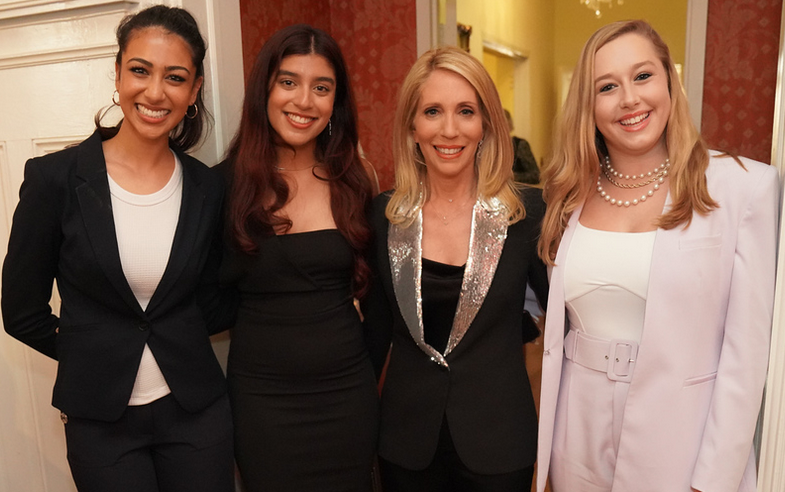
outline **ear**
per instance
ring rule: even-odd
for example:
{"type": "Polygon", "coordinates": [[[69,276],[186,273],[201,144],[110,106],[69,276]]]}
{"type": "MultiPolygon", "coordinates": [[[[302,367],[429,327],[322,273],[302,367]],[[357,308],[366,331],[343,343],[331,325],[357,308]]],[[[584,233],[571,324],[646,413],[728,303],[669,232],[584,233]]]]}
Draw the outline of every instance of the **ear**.
{"type": "Polygon", "coordinates": [[[413,126],[411,132],[412,133],[412,137],[414,142],[419,145],[419,141],[417,137],[416,129],[413,126]]]}
{"type": "Polygon", "coordinates": [[[115,66],[115,85],[116,89],[118,89],[118,85],[120,81],[120,76],[121,72],[120,70],[120,66],[116,61],[115,66]]]}
{"type": "Polygon", "coordinates": [[[192,90],[192,92],[189,105],[193,105],[196,101],[197,96],[200,89],[203,83],[203,77],[200,77],[195,80],[192,90]]]}

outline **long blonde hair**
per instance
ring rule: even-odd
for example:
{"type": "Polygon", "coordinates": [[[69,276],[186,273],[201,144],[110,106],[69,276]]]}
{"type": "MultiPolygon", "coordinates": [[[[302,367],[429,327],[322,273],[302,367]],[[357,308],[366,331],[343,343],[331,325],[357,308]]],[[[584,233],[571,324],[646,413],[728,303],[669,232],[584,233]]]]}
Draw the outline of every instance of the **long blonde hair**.
{"type": "Polygon", "coordinates": [[[594,119],[595,92],[594,87],[594,62],[597,51],[611,41],[625,34],[635,33],[649,40],[667,73],[671,101],[670,114],[665,131],[668,154],[671,165],[669,176],[672,206],[668,212],[659,217],[657,226],[669,230],[681,224],[689,225],[694,212],[705,215],[718,206],[708,193],[705,176],[709,161],[707,147],[691,120],[686,99],[667,45],[647,22],[639,20],[615,22],[597,30],[585,44],[575,69],[563,110],[556,126],[553,150],[543,170],[543,196],[547,206],[539,242],[539,256],[548,264],[553,264],[560,241],[572,212],[584,202],[593,189],[600,172],[599,162],[607,153],[603,137],[597,129],[594,119]]]}
{"type": "Polygon", "coordinates": [[[427,199],[428,193],[428,178],[424,158],[414,141],[413,124],[420,98],[422,86],[434,70],[445,70],[463,76],[476,91],[483,123],[483,143],[475,166],[477,177],[477,194],[484,199],[497,198],[508,211],[508,219],[512,224],[524,217],[525,213],[514,184],[512,170],[513,148],[502,106],[492,79],[478,60],[458,48],[445,46],[432,49],[421,56],[411,68],[400,90],[393,131],[393,158],[396,166],[395,175],[396,186],[385,211],[390,223],[407,225],[411,223],[427,199]]]}

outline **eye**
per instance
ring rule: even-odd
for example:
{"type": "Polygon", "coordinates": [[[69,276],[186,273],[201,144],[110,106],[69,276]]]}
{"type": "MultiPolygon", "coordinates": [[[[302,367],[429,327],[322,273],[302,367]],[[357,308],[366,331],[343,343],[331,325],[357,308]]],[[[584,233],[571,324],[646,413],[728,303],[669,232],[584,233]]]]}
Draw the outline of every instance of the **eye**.
{"type": "Polygon", "coordinates": [[[186,81],[187,80],[185,77],[178,75],[173,74],[168,76],[168,79],[174,82],[178,83],[182,83],[186,81]]]}
{"type": "Polygon", "coordinates": [[[283,87],[288,89],[294,87],[295,84],[293,80],[289,79],[281,79],[280,81],[279,79],[279,84],[283,87]]]}
{"type": "Polygon", "coordinates": [[[638,74],[635,79],[636,81],[640,81],[645,80],[651,77],[653,75],[652,74],[647,72],[643,72],[643,73],[638,74]]]}
{"type": "Polygon", "coordinates": [[[147,74],[147,70],[144,67],[140,66],[130,66],[128,70],[133,73],[141,75],[147,74]]]}
{"type": "Polygon", "coordinates": [[[436,116],[438,113],[438,109],[433,107],[428,107],[430,108],[426,108],[423,112],[424,115],[429,116],[436,116]]]}
{"type": "Polygon", "coordinates": [[[331,88],[325,85],[318,85],[313,89],[317,92],[325,95],[331,92],[331,88]]]}
{"type": "Polygon", "coordinates": [[[598,92],[600,93],[607,92],[616,87],[614,86],[616,85],[608,83],[610,84],[601,85],[598,92]]]}
{"type": "Polygon", "coordinates": [[[470,116],[475,114],[475,111],[471,108],[464,108],[459,111],[459,114],[464,115],[470,116]]]}

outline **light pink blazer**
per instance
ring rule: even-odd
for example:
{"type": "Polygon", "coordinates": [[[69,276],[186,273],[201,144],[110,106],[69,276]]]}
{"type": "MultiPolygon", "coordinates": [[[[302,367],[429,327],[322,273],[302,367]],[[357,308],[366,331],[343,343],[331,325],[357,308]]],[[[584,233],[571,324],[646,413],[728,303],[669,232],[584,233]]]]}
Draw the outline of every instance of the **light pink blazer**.
{"type": "MultiPolygon", "coordinates": [[[[612,492],[689,492],[691,487],[708,492],[753,492],[757,486],[752,443],[766,376],[774,293],[779,194],[778,174],[775,168],[743,158],[746,171],[730,157],[713,157],[706,173],[709,193],[720,206],[706,216],[694,215],[690,227],[656,231],[642,339],[626,403],[612,492]]],[[[556,413],[565,411],[557,400],[562,368],[565,327],[564,277],[563,266],[581,209],[573,212],[559,248],[552,273],[545,331],[538,447],[537,492],[543,491],[548,474],[556,413]]]]}

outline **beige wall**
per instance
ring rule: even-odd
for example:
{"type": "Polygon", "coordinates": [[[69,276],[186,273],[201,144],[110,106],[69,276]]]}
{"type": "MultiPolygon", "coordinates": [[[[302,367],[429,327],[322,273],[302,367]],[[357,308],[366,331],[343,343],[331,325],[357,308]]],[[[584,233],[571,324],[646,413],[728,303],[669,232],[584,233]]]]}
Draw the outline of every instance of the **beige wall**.
{"type": "MultiPolygon", "coordinates": [[[[529,140],[539,163],[549,151],[553,120],[561,104],[562,86],[575,64],[584,43],[596,29],[612,21],[639,18],[649,21],[669,45],[675,62],[683,65],[685,54],[687,0],[626,0],[623,5],[603,8],[602,18],[596,19],[593,12],[575,0],[456,0],[458,22],[472,27],[470,52],[483,61],[483,39],[523,52],[528,56],[525,69],[519,75],[516,83],[528,84],[528,101],[516,102],[518,108],[525,107],[525,114],[515,114],[516,134],[529,140]]],[[[501,78],[498,83],[500,94],[505,104],[511,95],[501,78]]],[[[492,77],[497,77],[498,61],[489,59],[487,65],[492,77]]]]}
{"type": "MultiPolygon", "coordinates": [[[[483,60],[483,40],[491,41],[528,55],[524,68],[519,69],[518,83],[528,85],[528,100],[515,102],[517,107],[526,109],[515,114],[516,134],[528,140],[539,162],[549,149],[556,94],[553,90],[553,25],[554,5],[553,1],[533,0],[457,0],[457,21],[472,27],[470,50],[473,55],[483,60]]],[[[499,89],[503,99],[509,99],[511,90],[500,85],[499,89]]],[[[490,72],[494,72],[497,63],[490,62],[488,67],[490,72]]],[[[509,108],[514,114],[516,108],[509,108]]]]}

